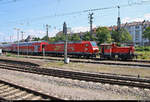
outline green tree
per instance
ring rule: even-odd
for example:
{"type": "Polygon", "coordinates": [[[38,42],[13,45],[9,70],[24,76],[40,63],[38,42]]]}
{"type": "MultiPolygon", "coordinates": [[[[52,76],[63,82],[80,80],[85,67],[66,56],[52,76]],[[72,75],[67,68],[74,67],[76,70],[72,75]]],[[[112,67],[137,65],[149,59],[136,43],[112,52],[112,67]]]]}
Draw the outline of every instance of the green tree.
{"type": "Polygon", "coordinates": [[[8,42],[2,42],[2,44],[8,44],[8,42]]]}
{"type": "Polygon", "coordinates": [[[63,34],[59,35],[58,34],[55,38],[55,41],[65,41],[65,35],[63,34]]]}
{"type": "Polygon", "coordinates": [[[97,44],[106,43],[104,42],[109,43],[111,42],[111,35],[109,30],[105,27],[100,27],[96,29],[96,32],[97,40],[99,43],[97,44]]]}
{"type": "Polygon", "coordinates": [[[148,39],[149,41],[149,45],[150,43],[150,27],[147,27],[145,31],[143,33],[143,37],[148,39]]]}
{"type": "Polygon", "coordinates": [[[121,29],[118,33],[118,31],[112,31],[111,37],[113,42],[121,43],[125,43],[130,42],[132,41],[132,37],[128,31],[126,29],[122,28],[121,29]]]}
{"type": "Polygon", "coordinates": [[[88,32],[84,34],[82,38],[82,40],[86,41],[90,41],[90,33],[88,32]]]}
{"type": "Polygon", "coordinates": [[[111,37],[113,42],[118,42],[116,43],[120,42],[121,38],[120,40],[119,33],[117,31],[113,31],[112,29],[111,33],[111,37]]]}
{"type": "MultiPolygon", "coordinates": [[[[41,40],[47,41],[47,36],[44,36],[41,40]]],[[[49,41],[49,38],[48,39],[49,41]]]]}
{"type": "MultiPolygon", "coordinates": [[[[90,41],[90,32],[87,32],[83,35],[82,40],[86,41],[90,41]]],[[[93,34],[92,37],[92,38],[95,42],[96,38],[96,36],[95,38],[93,34]]]]}
{"type": "Polygon", "coordinates": [[[122,28],[120,31],[121,37],[121,43],[125,43],[133,41],[132,40],[132,36],[130,34],[126,29],[122,28]]]}
{"type": "Polygon", "coordinates": [[[77,41],[81,40],[79,35],[78,34],[74,34],[72,35],[70,40],[73,41],[77,41]]]}
{"type": "Polygon", "coordinates": [[[32,41],[39,41],[42,40],[38,37],[34,37],[32,41]]]}
{"type": "Polygon", "coordinates": [[[51,37],[50,39],[49,37],[49,42],[55,42],[55,37],[51,37]]]}

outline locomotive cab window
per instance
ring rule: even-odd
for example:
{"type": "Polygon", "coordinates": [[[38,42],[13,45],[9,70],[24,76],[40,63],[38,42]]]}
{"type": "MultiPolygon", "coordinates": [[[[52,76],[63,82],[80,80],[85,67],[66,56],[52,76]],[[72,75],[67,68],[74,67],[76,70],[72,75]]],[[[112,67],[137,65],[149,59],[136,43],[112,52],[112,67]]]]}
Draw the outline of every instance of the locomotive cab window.
{"type": "Polygon", "coordinates": [[[85,44],[86,47],[90,46],[88,45],[90,44],[85,44]]]}
{"type": "Polygon", "coordinates": [[[96,42],[91,42],[92,46],[97,46],[96,42]]]}
{"type": "Polygon", "coordinates": [[[113,47],[111,46],[105,46],[105,49],[111,49],[113,47]]]}

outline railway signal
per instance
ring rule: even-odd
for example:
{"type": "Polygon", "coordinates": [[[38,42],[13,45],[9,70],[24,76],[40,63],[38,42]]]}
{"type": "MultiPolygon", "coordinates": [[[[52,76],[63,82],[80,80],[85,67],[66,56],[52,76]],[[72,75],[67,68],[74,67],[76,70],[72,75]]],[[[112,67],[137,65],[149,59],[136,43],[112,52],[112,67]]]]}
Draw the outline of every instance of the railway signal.
{"type": "Polygon", "coordinates": [[[48,43],[49,39],[49,35],[48,37],[49,29],[51,26],[47,24],[46,25],[46,39],[45,39],[48,43]]]}
{"type": "Polygon", "coordinates": [[[90,40],[92,41],[93,40],[92,37],[92,32],[93,34],[92,30],[93,18],[93,14],[95,13],[89,13],[89,17],[90,23],[89,21],[90,25],[90,40]]]}
{"type": "Polygon", "coordinates": [[[117,27],[117,31],[119,32],[121,28],[121,24],[120,13],[120,6],[118,6],[118,14],[117,27]]]}

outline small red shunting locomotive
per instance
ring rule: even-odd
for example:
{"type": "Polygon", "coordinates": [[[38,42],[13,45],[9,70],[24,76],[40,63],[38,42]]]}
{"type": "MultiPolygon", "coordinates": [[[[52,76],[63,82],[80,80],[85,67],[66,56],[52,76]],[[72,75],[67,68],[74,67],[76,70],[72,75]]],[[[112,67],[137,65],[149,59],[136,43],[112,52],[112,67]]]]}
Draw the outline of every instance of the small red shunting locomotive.
{"type": "Polygon", "coordinates": [[[114,43],[112,44],[101,44],[100,46],[101,50],[100,57],[102,59],[118,59],[122,60],[133,59],[135,57],[137,57],[135,53],[134,55],[134,52],[135,50],[133,46],[125,47],[119,47],[115,44],[114,43]]]}

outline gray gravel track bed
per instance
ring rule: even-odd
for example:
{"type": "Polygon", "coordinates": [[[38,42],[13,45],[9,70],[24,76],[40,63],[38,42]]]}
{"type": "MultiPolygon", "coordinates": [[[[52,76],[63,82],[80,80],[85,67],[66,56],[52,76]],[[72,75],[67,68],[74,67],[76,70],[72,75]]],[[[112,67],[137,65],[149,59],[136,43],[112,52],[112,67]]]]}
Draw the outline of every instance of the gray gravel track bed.
{"type": "Polygon", "coordinates": [[[72,81],[71,79],[67,79],[54,77],[41,75],[37,75],[29,73],[25,73],[21,72],[4,70],[5,69],[0,69],[0,78],[5,80],[10,81],[23,85],[27,86],[34,89],[40,90],[53,96],[56,96],[64,99],[79,100],[123,100],[121,99],[125,100],[129,99],[130,100],[136,100],[140,99],[145,100],[150,99],[150,90],[146,90],[135,88],[129,88],[127,87],[114,85],[114,86],[107,84],[94,83],[90,82],[78,81],[76,80],[72,81]]]}

